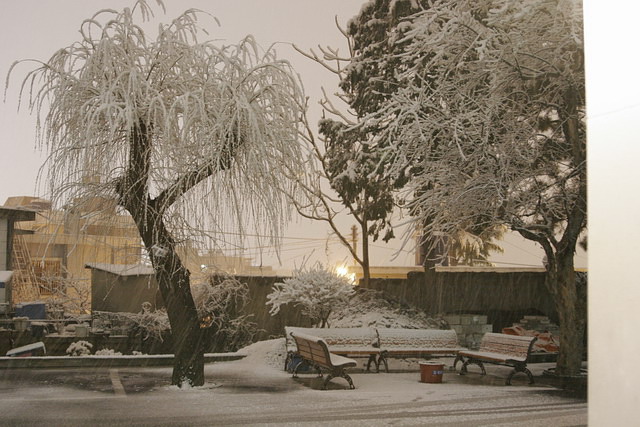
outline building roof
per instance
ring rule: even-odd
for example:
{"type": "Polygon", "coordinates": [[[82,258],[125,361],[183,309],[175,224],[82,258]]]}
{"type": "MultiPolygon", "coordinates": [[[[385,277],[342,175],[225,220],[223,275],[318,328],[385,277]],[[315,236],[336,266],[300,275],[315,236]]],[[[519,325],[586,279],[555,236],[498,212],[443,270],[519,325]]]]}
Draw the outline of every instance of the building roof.
{"type": "Polygon", "coordinates": [[[13,271],[6,271],[2,270],[1,272],[0,270],[0,283],[8,283],[10,280],[13,274],[13,271]]]}
{"type": "Polygon", "coordinates": [[[0,206],[0,217],[13,217],[17,221],[31,221],[35,220],[35,216],[37,211],[31,209],[25,208],[15,208],[0,206]]]}
{"type": "Polygon", "coordinates": [[[88,263],[90,264],[85,264],[85,268],[107,272],[115,275],[124,276],[131,276],[152,275],[155,273],[153,268],[149,266],[141,264],[117,264],[95,263],[88,263]]]}

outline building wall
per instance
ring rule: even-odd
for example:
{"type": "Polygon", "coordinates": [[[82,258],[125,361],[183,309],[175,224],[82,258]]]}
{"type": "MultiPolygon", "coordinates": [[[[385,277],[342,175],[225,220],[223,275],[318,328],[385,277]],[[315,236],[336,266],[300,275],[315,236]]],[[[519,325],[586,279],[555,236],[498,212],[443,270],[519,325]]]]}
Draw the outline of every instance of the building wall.
{"type": "Polygon", "coordinates": [[[258,267],[252,265],[252,259],[240,256],[228,256],[219,250],[214,250],[202,251],[187,241],[185,244],[176,248],[178,254],[181,260],[190,273],[190,279],[192,284],[205,283],[212,274],[223,273],[232,275],[249,276],[275,276],[275,273],[271,267],[258,267]]]}
{"type": "Polygon", "coordinates": [[[158,286],[153,275],[122,276],[103,271],[92,269],[91,272],[91,307],[92,311],[123,312],[137,313],[141,311],[142,302],[150,302],[152,305],[152,310],[162,307],[162,299],[159,294],[158,286]]]}
{"type": "Polygon", "coordinates": [[[461,313],[487,314],[494,331],[501,331],[502,327],[510,326],[525,314],[541,314],[549,317],[557,323],[557,314],[552,297],[545,285],[545,272],[527,271],[495,272],[464,271],[460,272],[448,271],[410,272],[406,279],[371,279],[369,288],[381,291],[405,304],[421,309],[430,315],[461,313]]]}
{"type": "Polygon", "coordinates": [[[15,227],[21,238],[28,253],[35,278],[42,299],[46,299],[56,294],[63,284],[63,280],[69,280],[83,293],[90,293],[90,272],[84,266],[89,263],[134,264],[141,261],[141,248],[139,235],[135,225],[130,216],[117,213],[115,202],[101,199],[78,201],[78,207],[72,205],[63,211],[51,209],[51,202],[33,197],[10,197],[4,205],[16,208],[27,207],[38,211],[34,220],[16,222],[15,227]]]}
{"type": "MultiPolygon", "coordinates": [[[[379,278],[371,280],[369,288],[381,291],[386,295],[407,305],[423,310],[431,316],[459,313],[470,313],[486,315],[493,330],[497,332],[519,321],[525,315],[535,314],[548,316],[557,324],[557,316],[553,300],[544,283],[546,273],[539,271],[465,271],[459,272],[445,271],[443,272],[411,272],[403,279],[392,279],[379,278]]],[[[273,336],[281,336],[285,326],[311,326],[311,322],[294,307],[286,307],[275,316],[271,316],[266,305],[267,295],[271,292],[273,284],[284,279],[275,277],[236,277],[249,285],[251,303],[245,309],[246,314],[254,314],[254,319],[263,330],[257,339],[267,339],[273,336]]]]}
{"type": "Polygon", "coordinates": [[[33,264],[42,263],[48,261],[53,265],[58,263],[64,272],[66,277],[76,280],[83,280],[88,282],[91,273],[84,268],[86,263],[132,264],[140,262],[141,256],[141,248],[139,235],[134,223],[129,216],[115,214],[115,212],[102,212],[97,215],[86,218],[73,213],[67,215],[63,212],[57,211],[45,211],[38,214],[35,222],[23,222],[19,224],[19,228],[30,233],[23,236],[33,264]]]}
{"type": "Polygon", "coordinates": [[[251,320],[257,323],[259,329],[261,330],[256,337],[255,341],[284,336],[284,326],[295,326],[308,327],[312,326],[311,321],[306,317],[302,315],[299,309],[291,305],[283,306],[278,314],[272,316],[269,312],[269,308],[266,304],[267,300],[267,296],[272,290],[274,283],[283,281],[284,277],[235,276],[239,281],[248,285],[249,291],[249,303],[245,308],[244,313],[253,315],[251,320]]]}
{"type": "Polygon", "coordinates": [[[9,269],[9,256],[8,258],[9,250],[9,239],[8,241],[9,231],[8,218],[0,217],[0,271],[5,271],[9,269]]]}

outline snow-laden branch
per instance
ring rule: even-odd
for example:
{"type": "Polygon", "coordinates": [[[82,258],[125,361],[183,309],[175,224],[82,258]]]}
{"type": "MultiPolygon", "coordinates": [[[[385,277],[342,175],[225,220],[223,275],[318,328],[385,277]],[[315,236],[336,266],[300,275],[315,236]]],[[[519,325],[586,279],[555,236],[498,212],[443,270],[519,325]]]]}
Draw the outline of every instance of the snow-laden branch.
{"type": "MultiPolygon", "coordinates": [[[[299,119],[306,107],[301,85],[288,62],[278,59],[272,50],[263,51],[250,36],[233,47],[198,41],[197,11],[189,10],[167,25],[161,25],[156,40],[150,40],[134,22],[136,13],[151,17],[150,7],[143,1],[134,8],[122,11],[104,10],[82,24],[80,41],[58,51],[48,60],[27,74],[21,85],[21,98],[26,98],[30,109],[38,116],[38,138],[40,146],[49,151],[47,180],[55,197],[62,201],[95,196],[113,198],[134,194],[134,187],[148,194],[148,200],[157,199],[156,207],[164,212],[167,220],[176,220],[174,231],[184,226],[179,216],[202,219],[214,217],[230,220],[232,226],[243,230],[245,221],[265,225],[267,234],[277,235],[284,216],[284,199],[273,183],[285,181],[279,173],[281,163],[294,164],[302,157],[299,150],[299,119]],[[138,128],[150,135],[144,147],[132,147],[138,128]],[[252,199],[241,195],[258,195],[252,199]]],[[[211,224],[195,223],[188,228],[212,229],[211,224]]]]}
{"type": "Polygon", "coordinates": [[[579,235],[586,225],[584,209],[586,199],[584,97],[584,75],[579,5],[571,1],[534,1],[523,4],[495,1],[489,9],[474,2],[441,0],[412,18],[411,27],[398,42],[404,44],[400,56],[410,67],[400,73],[403,88],[394,93],[390,101],[367,119],[385,125],[377,144],[393,162],[386,170],[393,176],[410,175],[410,182],[402,194],[419,223],[430,232],[453,236],[462,228],[475,227],[479,230],[495,224],[505,224],[538,242],[542,235],[551,248],[558,245],[557,236],[579,235]]]}

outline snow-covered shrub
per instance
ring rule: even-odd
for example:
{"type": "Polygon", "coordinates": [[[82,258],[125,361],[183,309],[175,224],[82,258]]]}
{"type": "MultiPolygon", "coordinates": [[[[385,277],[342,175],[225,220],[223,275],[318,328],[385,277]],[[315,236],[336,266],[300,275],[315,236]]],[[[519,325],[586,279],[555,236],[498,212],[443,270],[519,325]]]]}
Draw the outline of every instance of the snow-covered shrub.
{"type": "Polygon", "coordinates": [[[100,356],[120,356],[123,354],[120,352],[116,352],[115,350],[111,349],[103,349],[96,351],[95,355],[100,356]]]}
{"type": "Polygon", "coordinates": [[[355,291],[353,287],[346,278],[340,277],[319,265],[314,268],[306,271],[297,271],[292,278],[284,280],[284,282],[274,284],[273,290],[267,297],[267,305],[271,306],[270,312],[271,316],[277,314],[283,305],[291,303],[300,308],[303,314],[315,322],[316,326],[327,327],[329,317],[332,312],[345,306],[355,291]]]}
{"type": "Polygon", "coordinates": [[[242,314],[242,310],[249,301],[249,289],[247,285],[230,276],[211,275],[207,282],[194,286],[192,290],[196,306],[201,323],[201,328],[206,329],[204,333],[205,345],[205,351],[219,352],[234,351],[251,343],[258,329],[256,323],[250,320],[251,315],[242,314]]]}
{"type": "Polygon", "coordinates": [[[61,309],[60,313],[86,314],[91,312],[91,287],[76,280],[58,276],[45,276],[40,277],[45,284],[44,286],[49,288],[52,294],[48,304],[56,308],[61,309]]]}
{"type": "Polygon", "coordinates": [[[69,346],[66,350],[66,354],[70,356],[86,356],[91,354],[91,350],[93,347],[93,345],[86,341],[83,340],[72,343],[69,346]]]}
{"type": "Polygon", "coordinates": [[[118,316],[125,318],[132,324],[132,335],[140,334],[143,340],[155,339],[161,342],[163,341],[163,334],[170,330],[170,326],[166,310],[162,309],[159,309],[154,311],[144,310],[140,313],[117,313],[118,316]]]}
{"type": "Polygon", "coordinates": [[[333,327],[371,327],[415,329],[449,329],[448,324],[440,318],[428,316],[424,311],[401,303],[379,291],[363,288],[357,288],[356,294],[351,297],[348,304],[341,309],[332,313],[329,320],[333,327]]]}

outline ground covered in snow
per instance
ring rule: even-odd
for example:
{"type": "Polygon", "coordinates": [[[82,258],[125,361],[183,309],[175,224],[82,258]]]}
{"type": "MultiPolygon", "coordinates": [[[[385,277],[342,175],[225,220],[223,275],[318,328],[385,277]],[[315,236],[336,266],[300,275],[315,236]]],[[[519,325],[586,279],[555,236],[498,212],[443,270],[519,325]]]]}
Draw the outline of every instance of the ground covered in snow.
{"type": "MultiPolygon", "coordinates": [[[[504,386],[504,379],[510,368],[487,365],[488,376],[482,378],[471,366],[469,375],[461,376],[450,369],[452,358],[438,359],[446,364],[443,382],[438,384],[421,383],[418,361],[392,362],[390,373],[365,373],[361,366],[349,371],[357,389],[349,390],[346,381],[340,378],[331,380],[329,390],[321,390],[322,380],[311,374],[295,379],[283,369],[285,354],[284,338],[255,343],[240,350],[247,356],[240,360],[207,364],[205,369],[206,381],[204,386],[184,390],[169,385],[171,368],[155,368],[6,370],[0,373],[0,411],[4,425],[41,425],[45,423],[60,425],[156,426],[161,425],[213,426],[218,425],[356,425],[361,426],[408,425],[448,425],[563,426],[587,424],[587,405],[585,400],[573,397],[542,383],[530,387],[524,376],[519,382],[515,376],[513,386],[504,386]]],[[[549,366],[540,364],[530,367],[537,377],[549,366]]]]}

